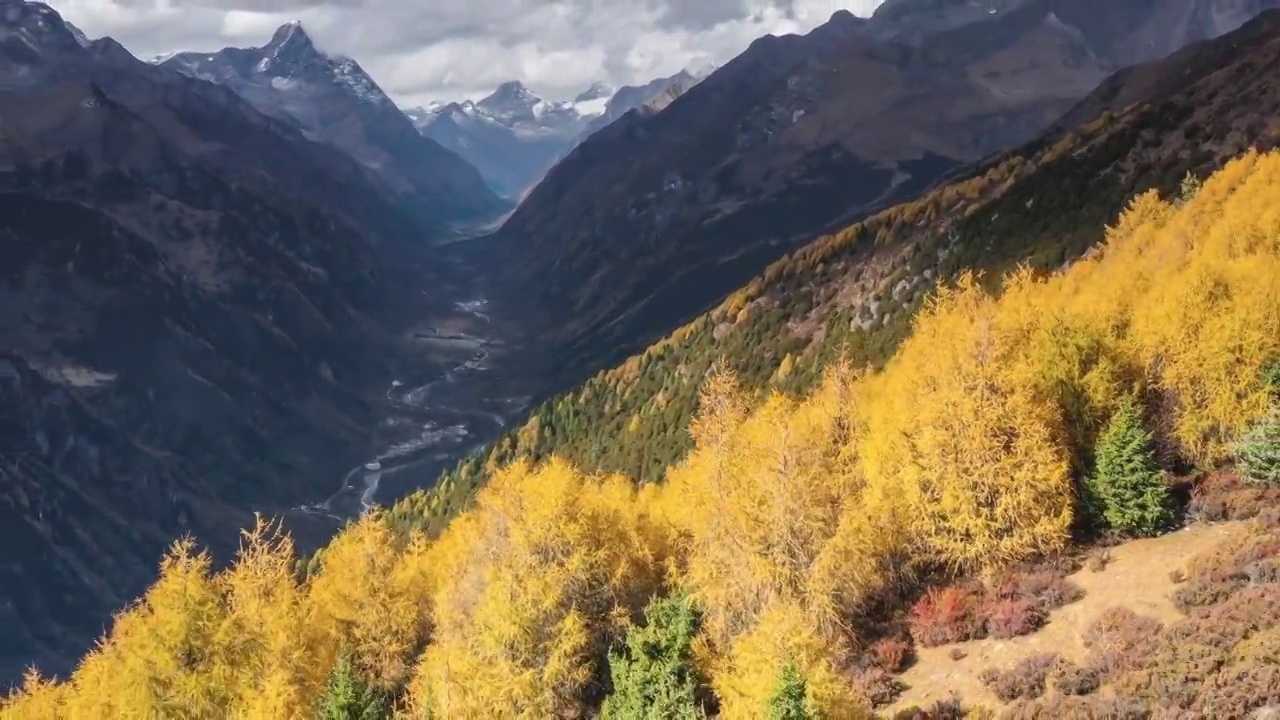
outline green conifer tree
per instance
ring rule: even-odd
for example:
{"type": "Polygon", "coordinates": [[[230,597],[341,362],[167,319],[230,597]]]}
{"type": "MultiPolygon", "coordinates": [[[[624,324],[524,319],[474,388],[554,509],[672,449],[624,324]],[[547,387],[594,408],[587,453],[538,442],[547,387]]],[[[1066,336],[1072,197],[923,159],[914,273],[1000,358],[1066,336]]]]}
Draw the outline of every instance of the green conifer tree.
{"type": "Polygon", "coordinates": [[[1266,416],[1245,434],[1237,448],[1238,470],[1247,482],[1258,485],[1273,486],[1280,486],[1280,403],[1272,403],[1266,416]]]}
{"type": "Polygon", "coordinates": [[[344,653],[335,666],[328,685],[320,703],[319,716],[321,720],[379,720],[388,717],[387,701],[385,697],[362,680],[348,658],[344,653]]]}
{"type": "Polygon", "coordinates": [[[1128,535],[1145,536],[1158,534],[1172,522],[1169,488],[1155,460],[1152,444],[1152,436],[1143,426],[1141,408],[1132,397],[1122,402],[1097,442],[1095,474],[1086,482],[1089,502],[1095,515],[1103,520],[1107,526],[1128,535]]]}
{"type": "Polygon", "coordinates": [[[646,609],[644,625],[632,628],[628,633],[623,647],[609,653],[609,660],[614,691],[604,702],[601,717],[606,719],[647,720],[691,720],[702,716],[697,699],[699,680],[693,661],[692,643],[701,625],[701,613],[691,598],[681,596],[653,600],[646,609]]]}
{"type": "Polygon", "coordinates": [[[1177,205],[1182,205],[1188,202],[1198,194],[1202,186],[1202,180],[1192,172],[1188,171],[1180,183],[1179,195],[1176,201],[1177,205]]]}
{"type": "Polygon", "coordinates": [[[766,710],[767,720],[807,720],[813,716],[807,706],[807,689],[805,679],[793,662],[789,662],[783,668],[773,694],[770,698],[766,710]]]}

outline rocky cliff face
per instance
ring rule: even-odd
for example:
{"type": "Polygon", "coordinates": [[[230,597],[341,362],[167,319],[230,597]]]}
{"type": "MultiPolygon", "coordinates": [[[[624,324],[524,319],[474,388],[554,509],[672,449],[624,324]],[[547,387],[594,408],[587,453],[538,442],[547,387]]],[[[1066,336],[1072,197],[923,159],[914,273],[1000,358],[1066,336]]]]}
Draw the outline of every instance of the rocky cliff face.
{"type": "MultiPolygon", "coordinates": [[[[1170,1],[973,3],[903,0],[886,3],[874,18],[863,20],[842,11],[807,36],[765,37],[657,114],[628,116],[589,139],[555,167],[500,230],[495,241],[505,258],[501,281],[542,313],[537,325],[556,356],[554,365],[586,372],[637,348],[708,306],[798,243],[880,207],[914,196],[944,172],[1035,137],[1121,65],[1165,50],[1122,27],[1172,27],[1166,17],[1184,3],[1170,1]]],[[[1230,28],[1224,21],[1189,26],[1171,44],[1230,28]]]]}
{"type": "Polygon", "coordinates": [[[409,198],[424,218],[440,224],[463,221],[484,221],[508,208],[487,187],[478,172],[460,157],[421,134],[354,59],[321,53],[301,25],[293,22],[278,29],[268,44],[258,48],[227,48],[214,53],[185,52],[161,60],[160,65],[198,79],[226,86],[267,115],[297,124],[312,138],[345,152],[376,174],[385,184],[409,198]]]}
{"type": "Polygon", "coordinates": [[[382,177],[338,150],[310,141],[294,123],[266,116],[228,89],[139,62],[111,40],[81,42],[52,10],[40,4],[0,1],[0,339],[0,678],[11,679],[30,661],[52,671],[65,670],[99,632],[113,610],[146,586],[167,543],[189,530],[224,555],[236,545],[236,531],[251,509],[270,513],[329,495],[342,479],[334,470],[358,461],[375,418],[366,400],[385,378],[384,278],[400,259],[418,256],[426,227],[382,177]]]}

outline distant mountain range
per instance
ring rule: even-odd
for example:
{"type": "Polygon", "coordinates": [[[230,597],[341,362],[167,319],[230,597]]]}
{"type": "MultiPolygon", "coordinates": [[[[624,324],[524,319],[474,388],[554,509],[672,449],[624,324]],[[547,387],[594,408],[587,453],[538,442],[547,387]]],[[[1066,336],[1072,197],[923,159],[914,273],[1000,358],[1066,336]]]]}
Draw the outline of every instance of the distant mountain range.
{"type": "Polygon", "coordinates": [[[492,189],[504,198],[519,200],[556,162],[590,135],[634,109],[648,105],[664,106],[697,83],[704,76],[682,71],[672,76],[657,79],[641,86],[626,86],[616,89],[604,83],[596,83],[573,99],[566,101],[549,101],[535,94],[518,81],[505,82],[483,100],[446,103],[406,111],[423,134],[456,153],[476,167],[492,189]]]}
{"type": "Polygon", "coordinates": [[[622,357],[709,307],[779,256],[816,235],[915,196],[946,173],[1036,137],[1115,70],[1235,28],[1278,0],[993,0],[888,0],[868,19],[842,11],[805,36],[765,36],[658,113],[634,113],[595,133],[558,163],[520,205],[494,238],[494,285],[506,289],[531,311],[530,327],[557,356],[548,366],[582,374],[622,357]]]}
{"type": "Polygon", "coordinates": [[[471,220],[493,216],[505,208],[472,166],[457,155],[417,132],[413,124],[353,58],[320,53],[303,27],[297,22],[281,26],[267,44],[258,48],[227,48],[214,53],[183,52],[158,59],[159,65],[195,78],[226,86],[267,115],[297,123],[312,139],[323,141],[348,153],[374,172],[391,187],[414,198],[422,213],[448,221],[471,220]]]}

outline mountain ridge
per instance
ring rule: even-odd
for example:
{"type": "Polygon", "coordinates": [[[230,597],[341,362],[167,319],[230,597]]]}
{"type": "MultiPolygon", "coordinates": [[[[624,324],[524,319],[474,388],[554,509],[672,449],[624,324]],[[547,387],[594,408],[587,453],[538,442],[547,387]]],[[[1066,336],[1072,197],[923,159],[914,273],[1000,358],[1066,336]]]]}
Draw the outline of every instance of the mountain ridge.
{"type": "Polygon", "coordinates": [[[656,79],[642,86],[626,86],[615,89],[598,81],[571,100],[549,101],[535,94],[518,81],[507,81],[481,100],[443,103],[431,108],[412,108],[406,112],[421,132],[475,165],[498,194],[511,199],[521,199],[556,162],[591,135],[631,110],[656,103],[664,106],[697,82],[701,78],[683,70],[673,76],[656,79]]]}
{"type": "Polygon", "coordinates": [[[487,188],[477,170],[456,154],[417,132],[416,128],[354,59],[320,52],[299,22],[280,26],[265,46],[248,48],[225,48],[213,53],[182,52],[163,59],[158,66],[230,88],[265,114],[294,122],[316,138],[338,148],[372,170],[392,188],[413,199],[424,219],[432,222],[441,230],[451,222],[483,222],[499,215],[507,206],[487,188]]]}
{"type": "Polygon", "coordinates": [[[524,423],[442,476],[435,489],[410,496],[391,512],[402,525],[439,531],[501,467],[519,458],[566,458],[588,471],[618,473],[645,481],[660,481],[663,469],[679,462],[690,445],[689,427],[703,380],[717,368],[731,370],[749,391],[804,392],[821,380],[822,368],[843,356],[878,368],[910,330],[911,319],[937,286],[968,268],[984,272],[990,285],[1023,262],[1042,272],[1054,272],[1092,248],[1131,197],[1151,188],[1175,194],[1188,170],[1201,178],[1241,151],[1280,147],[1280,86],[1262,70],[1280,61],[1280,10],[1271,10],[1224,37],[1195,44],[1172,57],[1118,72],[1064,117],[1076,117],[1087,107],[1097,111],[1084,122],[1056,125],[1035,141],[959,170],[918,199],[878,213],[791,252],[692,321],[570,391],[545,399],[524,423]],[[1152,77],[1178,77],[1180,84],[1150,83],[1152,77]]]}
{"type": "Polygon", "coordinates": [[[438,286],[453,270],[422,242],[442,218],[417,214],[375,174],[339,149],[309,140],[293,121],[264,114],[232,90],[140,61],[109,37],[83,43],[47,5],[7,2],[0,11],[0,319],[0,535],[0,677],[16,678],[27,663],[65,673],[124,601],[156,577],[155,555],[184,533],[199,532],[220,560],[231,556],[254,508],[273,513],[332,493],[340,480],[333,470],[363,460],[390,367],[402,354],[392,333],[408,282],[438,286]]]}

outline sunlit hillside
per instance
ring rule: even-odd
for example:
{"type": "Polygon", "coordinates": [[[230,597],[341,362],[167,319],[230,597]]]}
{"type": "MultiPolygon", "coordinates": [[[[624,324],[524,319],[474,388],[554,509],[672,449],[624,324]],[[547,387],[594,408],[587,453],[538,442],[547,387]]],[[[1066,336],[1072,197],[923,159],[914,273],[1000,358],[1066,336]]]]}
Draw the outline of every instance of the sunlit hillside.
{"type": "MultiPolygon", "coordinates": [[[[1169,530],[1182,508],[1158,467],[1218,467],[1245,453],[1254,482],[1274,482],[1277,363],[1280,359],[1280,155],[1248,153],[1172,202],[1148,193],[1134,198],[1101,247],[1062,272],[1015,274],[994,297],[969,275],[931,299],[894,357],[878,372],[834,362],[814,391],[800,400],[774,394],[758,405],[725,373],[704,384],[689,457],[666,472],[667,482],[638,489],[629,477],[588,475],[565,461],[507,466],[435,541],[418,532],[406,537],[378,514],[350,526],[304,570],[287,540],[264,526],[247,535],[237,564],[217,573],[192,542],[176,544],[151,591],[126,612],[68,680],[31,678],[2,707],[11,718],[240,717],[581,717],[603,708],[605,717],[692,717],[718,711],[723,718],[862,716],[883,699],[867,658],[890,624],[929,587],[964,577],[991,579],[1022,562],[1053,556],[1094,534],[1147,535],[1169,530]]],[[[1176,693],[1120,676],[1115,690],[1151,707],[1213,706],[1215,692],[1234,691],[1222,677],[1176,693]]],[[[1274,649],[1276,615],[1252,617],[1253,635],[1274,649]]],[[[1244,633],[1235,656],[1263,659],[1244,633]]],[[[918,643],[926,604],[916,603],[912,635],[918,643]]],[[[1174,669],[1196,657],[1162,657],[1174,669]]],[[[1274,570],[1275,548],[1258,553],[1274,570]]]]}

